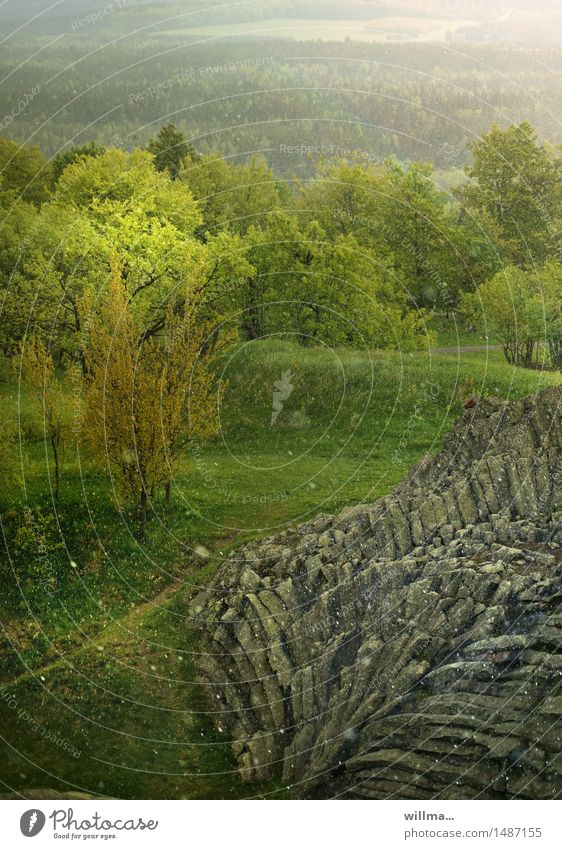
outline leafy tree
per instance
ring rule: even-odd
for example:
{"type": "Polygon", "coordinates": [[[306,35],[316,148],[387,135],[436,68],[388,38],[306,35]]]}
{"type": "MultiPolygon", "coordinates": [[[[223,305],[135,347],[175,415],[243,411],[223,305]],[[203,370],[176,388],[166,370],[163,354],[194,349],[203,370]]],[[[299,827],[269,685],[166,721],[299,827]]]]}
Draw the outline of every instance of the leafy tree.
{"type": "Polygon", "coordinates": [[[477,212],[486,212],[498,226],[507,256],[519,266],[542,261],[555,251],[556,229],[553,222],[560,216],[560,183],[562,175],[562,158],[549,147],[538,143],[534,129],[528,121],[502,130],[497,124],[470,146],[474,161],[465,169],[470,181],[460,192],[461,201],[477,212]]]}
{"type": "Polygon", "coordinates": [[[166,174],[158,172],[154,165],[154,160],[150,153],[137,148],[130,152],[110,147],[103,155],[90,158],[85,169],[83,161],[78,161],[65,169],[57,186],[57,191],[53,199],[56,203],[77,206],[82,214],[87,213],[101,221],[112,211],[124,212],[139,205],[148,215],[164,217],[178,227],[192,233],[199,222],[196,205],[189,191],[179,184],[171,184],[166,174]]]}
{"type": "Polygon", "coordinates": [[[406,167],[388,159],[388,193],[383,201],[385,221],[382,228],[385,240],[392,253],[394,267],[406,286],[412,300],[419,305],[431,306],[436,305],[447,311],[457,303],[459,283],[462,278],[460,270],[466,259],[461,253],[457,230],[446,195],[439,190],[431,178],[433,167],[426,163],[413,163],[406,167]]]}
{"type": "Polygon", "coordinates": [[[461,292],[476,287],[498,269],[497,251],[490,237],[490,225],[487,230],[470,215],[461,213],[439,189],[432,178],[433,169],[430,164],[413,162],[406,166],[389,157],[383,165],[366,166],[364,162],[350,158],[334,164],[320,163],[316,178],[303,187],[297,206],[307,220],[317,220],[329,238],[352,236],[362,248],[393,272],[395,290],[408,292],[410,301],[421,307],[438,307],[447,311],[456,307],[461,292]]]}
{"type": "Polygon", "coordinates": [[[11,339],[22,339],[31,316],[34,332],[49,338],[55,350],[65,358],[81,358],[83,369],[88,368],[83,353],[83,340],[98,298],[107,291],[113,266],[119,268],[136,325],[148,338],[161,332],[170,306],[180,314],[183,308],[186,288],[194,279],[194,285],[205,288],[206,315],[210,317],[233,301],[237,281],[252,273],[245,256],[245,247],[238,236],[222,232],[198,240],[195,234],[201,223],[201,216],[189,189],[180,182],[173,182],[155,170],[150,153],[138,150],[128,153],[110,149],[104,154],[89,160],[87,169],[82,161],[69,165],[62,174],[52,201],[43,205],[27,241],[16,287],[12,286],[6,294],[5,314],[9,315],[11,339]]]}
{"type": "Polygon", "coordinates": [[[194,292],[189,303],[185,304],[182,316],[170,315],[165,330],[162,350],[157,351],[161,362],[160,398],[164,400],[160,405],[161,420],[160,425],[165,438],[167,475],[165,483],[166,501],[170,500],[172,479],[175,465],[188,444],[200,443],[215,435],[219,428],[217,413],[226,388],[224,383],[217,384],[211,365],[213,360],[229,347],[235,337],[233,331],[222,335],[219,339],[216,329],[216,319],[206,319],[198,293],[194,292]]]}
{"type": "Polygon", "coordinates": [[[268,332],[298,334],[304,345],[319,342],[343,345],[367,344],[382,348],[415,343],[419,328],[413,312],[409,309],[404,292],[396,285],[391,271],[380,259],[358,244],[353,235],[341,235],[329,239],[319,222],[300,223],[296,215],[278,212],[268,217],[267,227],[250,228],[247,238],[249,245],[248,258],[255,270],[240,290],[240,306],[242,310],[242,328],[246,338],[255,339],[268,332]]]}
{"type": "Polygon", "coordinates": [[[352,236],[339,236],[333,241],[328,240],[317,225],[311,224],[298,248],[298,257],[295,270],[292,325],[303,335],[304,343],[309,345],[321,343],[362,348],[366,346],[382,349],[415,348],[421,341],[419,321],[421,314],[417,315],[408,307],[404,294],[392,284],[389,270],[360,246],[352,236]]]}
{"type": "Polygon", "coordinates": [[[352,235],[362,245],[374,250],[381,256],[389,255],[389,251],[386,246],[382,229],[385,219],[385,208],[384,203],[388,190],[387,176],[382,168],[367,166],[362,162],[356,162],[352,160],[342,160],[334,164],[320,162],[315,179],[306,184],[302,190],[298,205],[307,221],[316,220],[329,238],[352,235]]]}
{"type": "Polygon", "coordinates": [[[54,497],[57,503],[60,499],[60,487],[61,455],[63,444],[64,429],[63,410],[63,395],[61,386],[56,376],[52,358],[40,338],[32,338],[22,344],[16,366],[20,373],[23,381],[29,388],[42,417],[45,436],[51,446],[54,468],[54,497]]]}
{"type": "Polygon", "coordinates": [[[120,275],[116,272],[91,331],[87,349],[88,367],[85,398],[85,424],[87,437],[97,457],[107,465],[125,499],[137,504],[140,538],[145,538],[149,497],[160,487],[165,487],[168,498],[174,466],[182,448],[190,437],[204,438],[217,431],[217,393],[214,389],[214,376],[210,368],[210,354],[202,344],[210,329],[196,321],[196,311],[186,307],[181,318],[170,313],[161,339],[144,337],[137,327],[120,275]]]}
{"type": "Polygon", "coordinates": [[[20,264],[25,247],[27,237],[31,232],[37,217],[36,209],[32,204],[17,199],[15,191],[2,191],[2,182],[0,177],[0,346],[6,355],[12,355],[22,335],[22,324],[28,314],[25,313],[26,305],[21,296],[22,290],[25,286],[21,276],[20,264]]]}
{"type": "Polygon", "coordinates": [[[31,312],[37,332],[50,334],[60,351],[72,358],[79,356],[90,306],[109,284],[112,262],[119,260],[125,286],[139,318],[144,317],[146,331],[160,326],[165,308],[159,309],[172,289],[181,285],[185,268],[200,249],[191,235],[201,218],[187,188],[173,184],[164,176],[155,171],[150,154],[138,150],[128,154],[122,151],[110,150],[90,160],[86,169],[82,160],[69,165],[61,175],[52,201],[43,205],[28,243],[22,263],[21,284],[11,312],[26,321],[31,312]]]}
{"type": "Polygon", "coordinates": [[[80,354],[80,341],[87,318],[85,306],[89,294],[103,289],[108,273],[110,253],[110,245],[88,217],[77,215],[76,208],[50,203],[43,205],[28,235],[24,249],[10,285],[5,294],[5,311],[10,327],[11,344],[18,343],[30,332],[48,341],[51,351],[56,357],[78,358],[80,354]]]}
{"type": "Polygon", "coordinates": [[[289,195],[285,182],[274,175],[264,158],[260,156],[253,156],[249,162],[233,167],[233,184],[231,188],[232,203],[232,217],[228,225],[229,229],[242,235],[246,233],[250,225],[258,225],[267,218],[268,214],[287,205],[289,201],[289,195]]]}
{"type": "Polygon", "coordinates": [[[557,260],[549,260],[537,273],[541,301],[544,305],[544,310],[546,330],[546,338],[552,363],[556,367],[562,371],[562,267],[557,260]]]}
{"type": "Polygon", "coordinates": [[[275,177],[263,157],[255,156],[247,163],[236,165],[230,164],[215,154],[203,157],[195,163],[184,169],[182,177],[198,202],[204,218],[202,230],[216,233],[222,228],[244,236],[251,226],[260,226],[270,213],[289,203],[289,193],[284,182],[275,177]]]}
{"type": "Polygon", "coordinates": [[[17,433],[13,422],[8,418],[4,416],[0,421],[0,488],[2,492],[6,493],[13,490],[14,484],[18,482],[19,478],[17,447],[17,433]]]}
{"type": "Polygon", "coordinates": [[[50,177],[48,162],[38,146],[21,146],[14,142],[4,138],[0,138],[0,173],[5,191],[13,190],[17,197],[34,204],[39,205],[48,198],[50,177]]]}
{"type": "Polygon", "coordinates": [[[237,194],[234,189],[234,168],[220,154],[214,153],[202,156],[195,162],[187,163],[182,171],[181,178],[197,201],[203,217],[201,228],[202,235],[207,231],[216,233],[225,228],[229,227],[231,222],[236,218],[235,207],[238,200],[237,194]]]}
{"type": "Polygon", "coordinates": [[[94,452],[101,462],[107,463],[109,473],[115,478],[125,498],[137,504],[140,537],[144,538],[146,531],[149,492],[166,481],[166,464],[165,447],[159,427],[159,382],[153,368],[155,353],[155,342],[145,343],[144,350],[139,348],[138,337],[127,300],[120,280],[115,279],[110,287],[91,333],[87,348],[88,376],[86,392],[85,418],[86,434],[94,452]]]}
{"type": "Polygon", "coordinates": [[[448,278],[448,290],[438,299],[438,305],[444,307],[447,311],[452,307],[457,310],[466,293],[472,293],[483,283],[500,270],[503,264],[499,246],[502,242],[497,223],[486,213],[481,211],[477,216],[462,207],[455,207],[452,211],[452,223],[447,235],[451,241],[450,250],[450,272],[448,278]]]}
{"type": "Polygon", "coordinates": [[[194,160],[197,154],[193,145],[187,141],[185,135],[172,124],[168,124],[161,127],[157,135],[149,141],[147,149],[153,156],[156,169],[161,172],[167,172],[174,181],[179,177],[184,160],[194,160]]]}
{"type": "Polygon", "coordinates": [[[56,185],[62,173],[68,166],[80,161],[86,166],[89,159],[101,156],[105,153],[105,148],[93,142],[90,142],[81,146],[75,146],[61,152],[51,161],[51,177],[53,185],[56,185]]]}
{"type": "Polygon", "coordinates": [[[562,274],[557,261],[549,261],[537,272],[526,271],[515,266],[509,266],[481,285],[475,294],[468,299],[465,305],[465,312],[469,311],[474,315],[481,310],[500,341],[505,357],[510,364],[530,367],[542,346],[546,345],[550,351],[554,365],[559,365],[560,344],[562,340],[562,274]]]}
{"type": "Polygon", "coordinates": [[[513,265],[497,274],[479,288],[478,294],[484,313],[498,337],[507,361],[511,364],[526,366],[531,366],[541,328],[536,325],[537,315],[532,308],[535,292],[526,273],[513,265]]]}

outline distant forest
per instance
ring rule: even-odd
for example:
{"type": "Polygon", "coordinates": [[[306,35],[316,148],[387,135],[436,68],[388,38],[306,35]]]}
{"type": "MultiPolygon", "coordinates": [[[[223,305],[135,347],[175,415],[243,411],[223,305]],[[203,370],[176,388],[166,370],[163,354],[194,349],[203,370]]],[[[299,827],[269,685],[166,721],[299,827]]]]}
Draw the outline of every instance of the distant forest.
{"type": "Polygon", "coordinates": [[[460,169],[467,163],[468,145],[495,121],[502,127],[529,119],[541,139],[558,139],[559,126],[556,120],[562,75],[561,50],[454,45],[361,43],[268,39],[191,42],[177,36],[144,42],[141,14],[135,39],[119,35],[118,15],[114,12],[98,25],[115,31],[111,43],[93,40],[95,26],[84,26],[53,43],[53,37],[11,37],[4,46],[0,67],[0,135],[28,144],[38,144],[51,157],[66,146],[92,141],[131,149],[145,143],[165,120],[175,123],[202,154],[215,149],[225,156],[243,158],[260,151],[280,175],[311,174],[318,157],[334,158],[353,149],[372,161],[392,155],[403,161],[429,161],[442,170],[460,169]]]}

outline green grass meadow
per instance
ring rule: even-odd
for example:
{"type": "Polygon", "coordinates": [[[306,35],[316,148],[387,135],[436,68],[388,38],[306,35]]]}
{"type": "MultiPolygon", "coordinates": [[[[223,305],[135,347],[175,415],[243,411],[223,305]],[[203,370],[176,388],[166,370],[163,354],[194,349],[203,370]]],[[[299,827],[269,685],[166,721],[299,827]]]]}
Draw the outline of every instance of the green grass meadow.
{"type": "MultiPolygon", "coordinates": [[[[50,488],[50,459],[34,404],[8,376],[0,386],[3,418],[18,419],[22,441],[14,447],[14,463],[26,471],[0,499],[4,540],[13,545],[13,516],[29,502],[53,519],[48,531],[49,592],[43,591],[21,555],[13,563],[3,552],[2,581],[21,582],[0,611],[2,760],[5,785],[21,790],[41,787],[127,798],[234,798],[287,792],[280,784],[259,788],[239,782],[226,736],[212,726],[203,690],[195,681],[196,636],[189,623],[186,606],[196,589],[211,579],[228,552],[245,540],[266,536],[323,512],[332,513],[348,505],[372,501],[393,489],[414,462],[440,448],[444,436],[470,395],[519,398],[561,381],[561,373],[511,368],[498,350],[447,354],[307,349],[282,341],[271,340],[237,346],[219,363],[219,374],[228,384],[220,410],[221,432],[210,442],[187,451],[177,469],[170,505],[159,493],[152,502],[147,541],[138,542],[134,512],[116,502],[109,476],[92,462],[86,447],[69,436],[65,449],[60,505],[53,504],[50,488]],[[275,382],[288,372],[292,390],[272,426],[272,397],[275,382]]],[[[442,318],[437,329],[439,346],[487,344],[472,334],[452,342],[456,332],[442,318]]],[[[69,391],[67,417],[72,423],[74,401],[69,391]]]]}

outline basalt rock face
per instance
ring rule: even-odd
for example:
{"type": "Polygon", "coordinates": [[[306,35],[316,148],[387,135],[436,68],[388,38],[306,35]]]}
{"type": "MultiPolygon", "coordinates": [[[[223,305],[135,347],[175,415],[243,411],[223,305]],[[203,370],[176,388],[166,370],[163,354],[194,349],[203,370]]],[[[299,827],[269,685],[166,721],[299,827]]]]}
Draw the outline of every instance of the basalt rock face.
{"type": "Polygon", "coordinates": [[[243,777],[259,781],[279,774],[300,796],[374,798],[552,798],[562,793],[561,721],[562,707],[562,591],[562,390],[555,388],[515,404],[488,399],[465,413],[446,439],[444,448],[435,458],[426,458],[393,495],[331,517],[323,516],[295,530],[244,547],[227,559],[214,586],[193,601],[190,614],[200,623],[205,643],[200,668],[218,726],[229,735],[243,777]]]}

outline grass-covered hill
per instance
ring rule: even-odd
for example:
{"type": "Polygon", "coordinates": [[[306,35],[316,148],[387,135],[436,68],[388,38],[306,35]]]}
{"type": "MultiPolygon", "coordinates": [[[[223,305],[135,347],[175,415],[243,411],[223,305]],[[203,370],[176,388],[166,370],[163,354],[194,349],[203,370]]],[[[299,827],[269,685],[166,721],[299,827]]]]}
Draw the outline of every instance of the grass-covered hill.
{"type": "MultiPolygon", "coordinates": [[[[147,542],[139,543],[134,533],[134,515],[116,510],[109,480],[91,461],[85,449],[66,444],[60,505],[55,508],[49,494],[49,472],[41,423],[28,396],[21,394],[7,371],[1,387],[3,416],[19,416],[21,443],[14,446],[14,467],[23,461],[24,475],[2,499],[2,527],[10,556],[2,558],[3,585],[13,584],[12,569],[21,585],[3,596],[0,707],[3,736],[3,782],[17,788],[47,787],[133,798],[227,798],[265,791],[238,783],[226,738],[211,729],[204,694],[193,678],[197,641],[186,616],[187,602],[197,587],[210,580],[229,550],[245,539],[265,536],[317,514],[372,500],[389,491],[421,456],[436,451],[467,397],[480,396],[522,397],[561,380],[559,373],[509,367],[496,350],[448,354],[306,349],[285,341],[273,339],[237,346],[222,358],[219,369],[228,386],[220,409],[221,431],[212,442],[187,448],[174,481],[171,505],[159,497],[152,503],[147,542]],[[47,554],[39,558],[26,555],[26,529],[16,524],[26,502],[34,505],[31,531],[43,534],[47,554]],[[292,388],[272,426],[273,396],[278,381],[292,388]],[[42,589],[47,568],[50,591],[42,589]]],[[[452,331],[438,326],[443,344],[451,343],[452,331]]],[[[67,389],[68,416],[72,417],[72,392],[67,389]]],[[[482,344],[480,339],[462,338],[462,344],[482,344]]]]}

